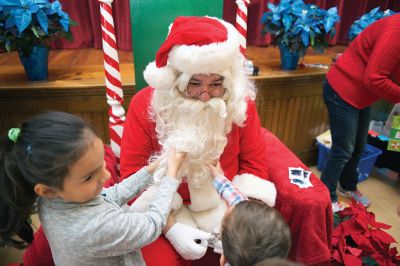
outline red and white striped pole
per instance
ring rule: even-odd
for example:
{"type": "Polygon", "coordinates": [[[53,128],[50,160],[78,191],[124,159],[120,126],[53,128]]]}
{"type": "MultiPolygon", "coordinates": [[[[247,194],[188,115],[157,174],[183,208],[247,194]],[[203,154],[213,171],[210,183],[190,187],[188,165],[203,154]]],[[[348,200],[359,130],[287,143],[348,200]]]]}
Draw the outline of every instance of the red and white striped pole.
{"type": "MultiPolygon", "coordinates": [[[[250,0],[236,0],[237,8],[236,17],[236,21],[235,26],[236,28],[240,34],[240,50],[242,53],[244,57],[246,56],[247,31],[247,19],[248,7],[250,3],[250,0]]],[[[245,59],[243,63],[244,63],[244,70],[247,75],[257,75],[258,73],[258,69],[256,72],[252,61],[246,58],[245,59]]]]}
{"type": "Polygon", "coordinates": [[[117,162],[119,167],[120,148],[123,131],[123,124],[125,120],[125,111],[122,105],[123,103],[123,94],[119,64],[119,60],[118,56],[112,11],[112,5],[113,0],[99,0],[100,4],[102,36],[102,43],[104,55],[104,60],[105,78],[107,102],[109,106],[109,131],[112,150],[117,158],[117,162]]]}
{"type": "Polygon", "coordinates": [[[247,19],[248,7],[250,3],[250,0],[236,0],[237,7],[236,18],[236,22],[235,26],[236,28],[239,32],[241,36],[240,41],[240,49],[244,56],[245,55],[246,49],[247,28],[247,19]]]}

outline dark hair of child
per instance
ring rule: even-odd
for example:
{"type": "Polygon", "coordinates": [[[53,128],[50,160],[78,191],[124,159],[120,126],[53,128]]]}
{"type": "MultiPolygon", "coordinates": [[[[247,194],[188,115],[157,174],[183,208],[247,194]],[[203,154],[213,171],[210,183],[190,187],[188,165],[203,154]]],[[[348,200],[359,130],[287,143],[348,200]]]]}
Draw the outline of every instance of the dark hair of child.
{"type": "Polygon", "coordinates": [[[11,138],[7,136],[1,138],[0,145],[0,245],[5,245],[22,248],[33,241],[33,230],[29,221],[31,214],[36,212],[36,202],[38,197],[34,190],[34,186],[39,183],[52,187],[62,189],[65,177],[68,175],[70,166],[83,156],[97,134],[95,130],[82,119],[70,114],[59,112],[49,112],[34,117],[21,125],[18,135],[11,138]]]}
{"type": "Polygon", "coordinates": [[[286,258],[290,249],[291,241],[291,236],[289,227],[279,212],[275,209],[262,202],[253,200],[239,202],[227,215],[223,221],[221,231],[221,236],[223,249],[223,253],[227,262],[231,265],[240,266],[249,266],[268,258],[278,257],[279,258],[286,258]]]}
{"type": "Polygon", "coordinates": [[[298,263],[290,261],[286,259],[280,258],[268,258],[264,260],[259,262],[253,266],[303,266],[303,264],[298,263]]]}

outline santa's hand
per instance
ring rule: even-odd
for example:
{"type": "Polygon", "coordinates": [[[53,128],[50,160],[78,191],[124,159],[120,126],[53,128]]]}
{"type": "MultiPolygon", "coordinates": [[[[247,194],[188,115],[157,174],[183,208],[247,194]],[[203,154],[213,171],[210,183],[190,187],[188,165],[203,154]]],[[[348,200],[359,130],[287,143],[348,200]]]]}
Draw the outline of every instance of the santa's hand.
{"type": "Polygon", "coordinates": [[[223,253],[223,249],[222,244],[220,232],[220,226],[217,226],[213,231],[212,236],[213,236],[212,240],[209,241],[208,244],[209,247],[213,248],[214,253],[222,254],[223,253]]]}
{"type": "Polygon", "coordinates": [[[189,260],[195,260],[200,258],[204,256],[207,250],[207,246],[208,240],[213,236],[209,233],[205,232],[184,224],[176,223],[168,231],[165,236],[176,250],[184,259],[189,260]]]}

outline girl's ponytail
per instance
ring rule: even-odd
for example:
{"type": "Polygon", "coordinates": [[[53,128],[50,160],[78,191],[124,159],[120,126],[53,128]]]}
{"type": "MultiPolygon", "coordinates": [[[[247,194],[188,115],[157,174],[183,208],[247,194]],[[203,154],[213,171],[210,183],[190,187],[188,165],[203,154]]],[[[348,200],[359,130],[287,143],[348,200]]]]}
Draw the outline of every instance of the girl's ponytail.
{"type": "Polygon", "coordinates": [[[15,143],[7,137],[5,137],[0,140],[0,214],[0,243],[3,245],[13,246],[18,248],[22,248],[26,246],[26,244],[32,242],[33,238],[33,230],[28,221],[32,212],[34,211],[34,207],[37,196],[35,194],[31,185],[25,181],[17,165],[18,158],[15,158],[14,154],[14,149],[15,143]],[[15,239],[16,234],[21,240],[15,239]]]}

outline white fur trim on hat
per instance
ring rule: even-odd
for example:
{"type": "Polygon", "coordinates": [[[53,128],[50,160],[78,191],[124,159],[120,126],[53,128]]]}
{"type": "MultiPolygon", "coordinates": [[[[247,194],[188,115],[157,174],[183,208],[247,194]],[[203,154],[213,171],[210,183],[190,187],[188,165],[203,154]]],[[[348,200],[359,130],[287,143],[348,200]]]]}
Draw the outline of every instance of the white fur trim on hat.
{"type": "Polygon", "coordinates": [[[171,66],[179,71],[191,74],[208,73],[220,73],[225,70],[229,70],[236,60],[239,60],[240,52],[239,36],[237,31],[231,24],[221,20],[218,20],[226,27],[229,36],[225,42],[215,43],[200,46],[192,45],[180,45],[174,46],[169,54],[169,62],[171,66]]]}
{"type": "Polygon", "coordinates": [[[258,199],[266,203],[271,207],[275,206],[275,202],[277,193],[275,186],[272,182],[262,179],[254,175],[250,174],[244,174],[235,176],[232,182],[235,187],[244,194],[249,197],[258,199]]]}
{"type": "Polygon", "coordinates": [[[167,65],[160,68],[156,66],[155,62],[151,62],[146,68],[144,72],[144,78],[149,85],[156,89],[167,89],[171,88],[177,76],[177,72],[192,74],[209,74],[213,73],[217,74],[221,74],[226,71],[231,71],[232,67],[239,59],[240,62],[243,58],[239,48],[240,46],[240,35],[233,25],[218,18],[208,17],[217,20],[227,29],[227,39],[223,42],[216,42],[204,45],[174,45],[168,55],[167,65]]]}
{"type": "Polygon", "coordinates": [[[176,78],[177,78],[176,73],[172,68],[167,65],[167,66],[159,68],[156,66],[155,62],[150,62],[147,66],[143,73],[144,74],[144,78],[146,81],[151,87],[163,90],[170,89],[173,84],[176,78]]]}

